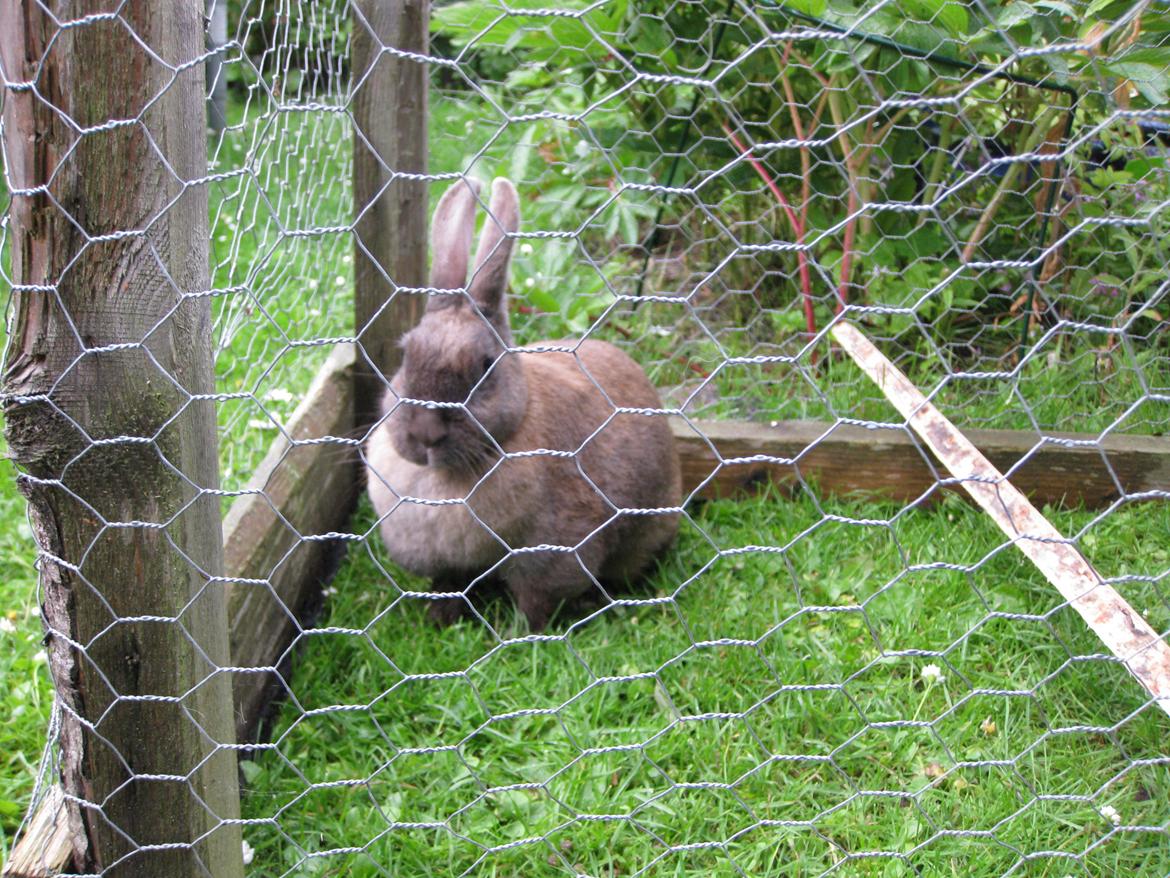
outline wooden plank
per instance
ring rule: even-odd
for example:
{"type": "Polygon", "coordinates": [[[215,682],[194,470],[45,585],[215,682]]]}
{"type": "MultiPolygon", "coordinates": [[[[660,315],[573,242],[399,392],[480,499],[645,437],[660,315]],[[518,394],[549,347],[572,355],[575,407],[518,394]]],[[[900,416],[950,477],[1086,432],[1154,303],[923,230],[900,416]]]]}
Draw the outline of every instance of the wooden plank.
{"type": "Polygon", "coordinates": [[[376,421],[385,387],[402,360],[398,339],[418,322],[427,303],[423,295],[395,292],[399,287],[422,288],[426,281],[428,210],[427,153],[428,133],[428,64],[419,60],[429,49],[430,0],[356,0],[352,5],[352,40],[354,147],[353,184],[355,227],[355,325],[359,346],[356,406],[359,426],[376,421]]]}
{"type": "Polygon", "coordinates": [[[2,872],[3,878],[51,878],[65,869],[72,852],[68,821],[61,785],[55,784],[49,788],[41,805],[37,810],[20,840],[14,848],[2,872]]]}
{"type": "MultiPolygon", "coordinates": [[[[798,474],[828,493],[874,493],[903,502],[940,497],[942,491],[958,491],[958,486],[940,487],[938,481],[947,477],[925,445],[903,427],[869,428],[855,425],[807,421],[783,421],[766,424],[736,421],[686,421],[678,417],[671,420],[680,456],[684,491],[702,499],[734,496],[772,482],[792,490],[798,483],[798,474]]],[[[1062,504],[1104,508],[1123,495],[1135,495],[1150,491],[1170,492],[1170,439],[1162,437],[1053,433],[1043,442],[1031,431],[971,430],[966,433],[999,469],[1010,472],[1014,484],[1037,504],[1062,504]]]]}
{"type": "Polygon", "coordinates": [[[912,428],[976,502],[992,518],[1000,529],[1037,567],[1166,713],[1170,715],[1170,644],[1107,583],[1080,553],[977,448],[856,328],[842,321],[833,326],[832,336],[876,384],[912,428]]]}
{"type": "Polygon", "coordinates": [[[281,685],[271,669],[286,650],[319,597],[321,588],[335,570],[345,546],[336,540],[319,537],[344,531],[356,503],[360,482],[356,450],[347,438],[352,434],[355,351],[352,344],[337,344],[287,425],[287,436],[277,436],[247,490],[254,492],[237,498],[225,519],[225,569],[236,581],[229,592],[229,617],[235,697],[236,735],[241,742],[254,740],[275,687],[281,685]],[[342,441],[320,441],[334,437],[342,441]]]}
{"type": "Polygon", "coordinates": [[[78,17],[63,4],[0,0],[0,63],[4,71],[4,153],[11,188],[12,330],[3,373],[6,432],[40,553],[38,567],[46,650],[60,709],[58,745],[72,863],[78,872],[118,876],[243,876],[230,678],[214,672],[229,663],[225,589],[219,579],[223,563],[211,344],[208,206],[204,92],[202,5],[178,0],[132,0],[118,5],[117,20],[93,16],[64,27],[59,21],[78,17]]]}

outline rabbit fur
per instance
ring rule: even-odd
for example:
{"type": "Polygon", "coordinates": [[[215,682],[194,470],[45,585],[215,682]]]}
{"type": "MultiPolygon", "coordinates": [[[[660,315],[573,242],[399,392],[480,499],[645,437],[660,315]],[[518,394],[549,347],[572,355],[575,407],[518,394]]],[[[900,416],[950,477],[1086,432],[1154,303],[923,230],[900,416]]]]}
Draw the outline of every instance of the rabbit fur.
{"type": "Polygon", "coordinates": [[[471,607],[463,597],[470,587],[488,579],[502,580],[534,632],[542,629],[557,606],[600,585],[619,584],[640,574],[674,540],[681,496],[679,462],[665,416],[614,412],[615,408],[660,409],[660,398],[640,366],[615,346],[596,340],[564,340],[514,348],[506,304],[508,268],[519,221],[518,193],[508,179],[495,179],[470,282],[466,278],[481,183],[469,178],[456,181],[439,201],[432,223],[432,289],[427,308],[419,325],[403,337],[404,363],[391,380],[380,419],[365,447],[368,488],[390,558],[409,571],[432,578],[434,592],[461,594],[431,603],[430,614],[440,625],[452,622],[471,607]],[[659,510],[625,515],[618,510],[659,510]]]}

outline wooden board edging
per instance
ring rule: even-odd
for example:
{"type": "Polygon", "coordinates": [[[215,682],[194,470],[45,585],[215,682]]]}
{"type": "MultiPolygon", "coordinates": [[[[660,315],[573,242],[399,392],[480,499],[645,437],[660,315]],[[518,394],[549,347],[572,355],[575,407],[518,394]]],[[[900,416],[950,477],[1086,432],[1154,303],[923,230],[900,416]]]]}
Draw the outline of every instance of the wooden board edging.
{"type": "MultiPolygon", "coordinates": [[[[679,453],[685,494],[699,500],[734,496],[771,482],[794,490],[802,477],[827,494],[874,493],[902,502],[941,497],[940,490],[958,491],[949,476],[923,443],[904,427],[867,428],[853,424],[806,421],[781,421],[770,424],[737,421],[671,420],[679,453]]],[[[1102,508],[1124,496],[1170,491],[1170,438],[1149,436],[1046,433],[1044,442],[1032,431],[966,430],[968,438],[1035,503],[1102,508]]]]}
{"type": "MultiPolygon", "coordinates": [[[[257,492],[241,495],[232,505],[224,521],[226,575],[236,580],[229,589],[228,619],[233,668],[271,669],[285,652],[334,571],[345,547],[337,540],[300,538],[344,532],[357,499],[359,484],[358,456],[353,446],[343,442],[318,441],[329,437],[346,438],[353,432],[355,348],[349,343],[336,345],[287,425],[287,435],[277,436],[247,489],[257,492]]],[[[274,686],[280,685],[271,671],[233,671],[237,740],[241,743],[254,741],[274,686]]]]}

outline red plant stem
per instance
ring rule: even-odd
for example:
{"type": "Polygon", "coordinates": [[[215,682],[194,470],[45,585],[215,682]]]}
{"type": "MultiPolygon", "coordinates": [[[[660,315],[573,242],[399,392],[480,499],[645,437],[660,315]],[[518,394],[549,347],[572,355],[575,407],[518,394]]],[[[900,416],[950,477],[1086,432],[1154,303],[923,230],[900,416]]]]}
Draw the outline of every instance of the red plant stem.
{"type": "MultiPolygon", "coordinates": [[[[763,180],[782,207],[790,222],[798,245],[803,245],[804,241],[803,223],[794,211],[784,195],[760,161],[756,159],[726,123],[720,123],[725,134],[763,180]]],[[[817,331],[811,292],[811,284],[806,254],[803,249],[797,249],[797,255],[802,297],[806,322],[806,327],[810,337],[815,336],[817,331]]]]}
{"type": "Polygon", "coordinates": [[[857,207],[857,200],[856,187],[851,182],[847,207],[848,216],[844,234],[842,258],[840,268],[839,284],[837,292],[838,302],[836,310],[838,314],[842,312],[847,302],[856,224],[855,212],[857,207]]]}
{"type": "MultiPolygon", "coordinates": [[[[843,249],[837,294],[838,298],[836,313],[841,313],[847,303],[857,222],[858,192],[858,184],[857,159],[847,145],[845,135],[841,134],[841,143],[849,179],[849,195],[847,205],[847,217],[843,243],[843,249]]],[[[871,119],[866,128],[866,144],[873,144],[873,120],[871,119]]],[[[869,145],[862,153],[862,161],[865,161],[873,147],[869,145]]]]}

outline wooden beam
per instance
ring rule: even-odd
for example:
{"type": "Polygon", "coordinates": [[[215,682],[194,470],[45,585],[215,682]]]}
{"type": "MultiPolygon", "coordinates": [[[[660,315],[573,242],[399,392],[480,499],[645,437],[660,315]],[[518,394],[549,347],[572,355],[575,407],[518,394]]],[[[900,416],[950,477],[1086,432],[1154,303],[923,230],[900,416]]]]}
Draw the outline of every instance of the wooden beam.
{"type": "Polygon", "coordinates": [[[428,191],[427,170],[429,65],[418,60],[429,52],[430,0],[357,0],[351,5],[354,142],[353,187],[355,224],[355,330],[359,345],[356,407],[359,426],[375,422],[387,383],[402,359],[397,340],[420,320],[427,301],[423,295],[398,292],[399,287],[420,288],[425,285],[427,262],[428,191]]]}
{"type": "MultiPolygon", "coordinates": [[[[782,421],[769,424],[734,421],[686,421],[677,417],[671,421],[680,456],[685,492],[701,499],[735,496],[771,482],[793,490],[803,477],[828,494],[860,493],[881,495],[902,502],[939,497],[943,491],[960,491],[958,485],[939,486],[948,476],[925,444],[903,427],[867,428],[851,424],[805,421],[782,421]]],[[[966,434],[1000,470],[1010,473],[1013,483],[1037,504],[1106,507],[1122,495],[1138,495],[1150,491],[1170,492],[1170,439],[1163,437],[1052,433],[1042,442],[1034,432],[997,430],[969,430],[966,434]]]]}
{"type": "Polygon", "coordinates": [[[990,516],[1012,544],[1025,554],[1153,698],[1159,707],[1170,715],[1170,645],[1094,570],[1088,561],[977,448],[856,328],[842,321],[832,328],[833,337],[872,380],[979,507],[990,516]]]}
{"type": "Polygon", "coordinates": [[[202,4],[179,0],[127,0],[114,17],[82,16],[69,4],[0,0],[0,65],[5,85],[3,150],[10,188],[11,334],[2,375],[6,433],[39,550],[38,573],[48,661],[60,710],[56,741],[74,871],[111,876],[243,876],[230,680],[217,670],[229,664],[212,360],[205,95],[202,4]]]}
{"type": "Polygon", "coordinates": [[[229,593],[229,624],[234,682],[236,732],[239,742],[254,741],[273,693],[281,684],[273,670],[297,634],[343,555],[344,544],[327,536],[344,531],[356,503],[360,482],[356,450],[347,438],[353,433],[355,351],[352,344],[337,344],[288,423],[286,433],[274,441],[245,493],[234,502],[225,520],[225,569],[235,581],[229,593]]]}

